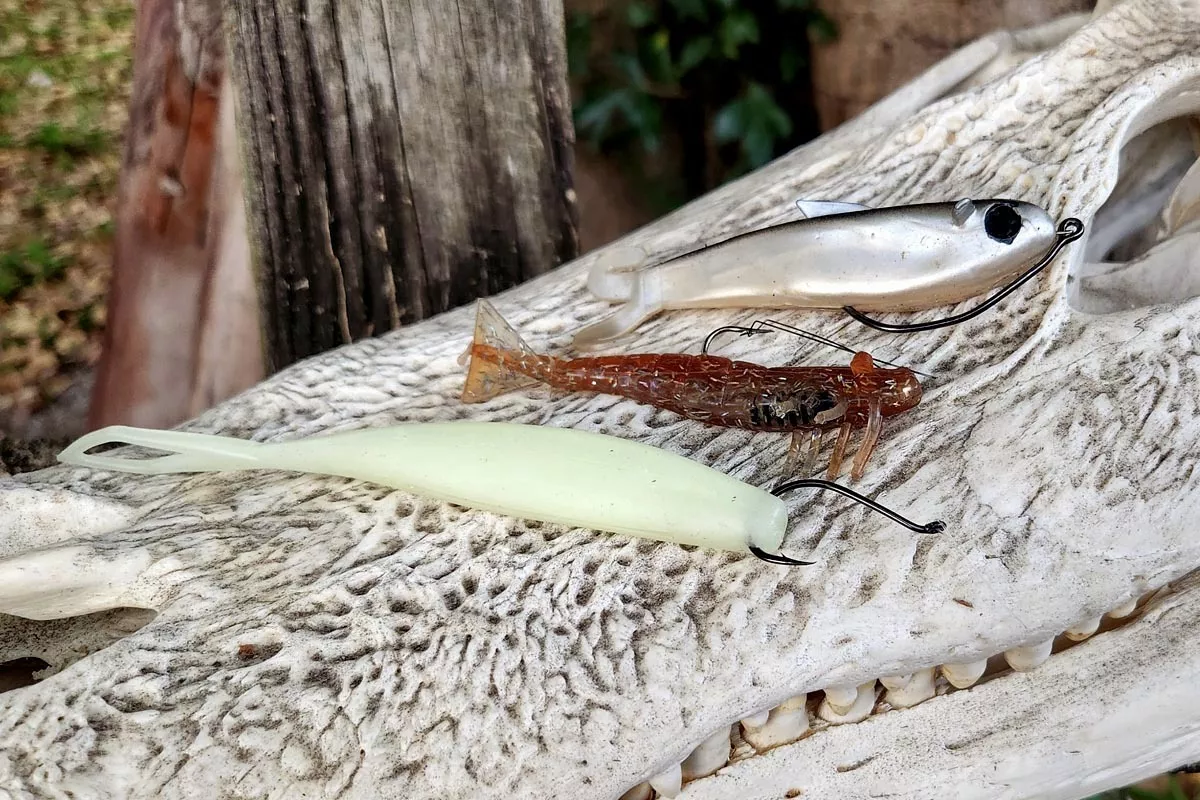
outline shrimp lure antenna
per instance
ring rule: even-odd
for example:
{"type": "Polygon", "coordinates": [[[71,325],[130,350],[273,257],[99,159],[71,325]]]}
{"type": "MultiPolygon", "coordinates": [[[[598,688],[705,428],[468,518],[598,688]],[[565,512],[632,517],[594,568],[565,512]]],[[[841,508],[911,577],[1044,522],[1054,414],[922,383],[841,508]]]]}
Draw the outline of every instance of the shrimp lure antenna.
{"type": "Polygon", "coordinates": [[[892,333],[911,333],[927,331],[957,325],[979,316],[999,303],[1048,266],[1067,244],[1081,237],[1085,229],[1084,223],[1080,220],[1072,217],[1062,221],[1058,227],[1054,244],[1041,259],[1007,286],[990,298],[971,310],[941,319],[918,323],[886,323],[870,317],[850,306],[843,306],[843,310],[850,316],[862,324],[880,331],[892,333]]]}

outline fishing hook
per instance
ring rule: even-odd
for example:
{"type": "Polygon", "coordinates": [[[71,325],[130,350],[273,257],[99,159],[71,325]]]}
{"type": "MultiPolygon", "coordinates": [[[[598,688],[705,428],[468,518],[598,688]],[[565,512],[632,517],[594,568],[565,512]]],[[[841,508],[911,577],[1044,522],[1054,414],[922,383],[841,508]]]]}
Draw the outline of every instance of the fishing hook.
{"type": "Polygon", "coordinates": [[[1073,217],[1062,220],[1056,232],[1057,240],[1042,259],[1002,290],[975,308],[965,312],[938,320],[918,323],[902,324],[886,323],[872,318],[849,306],[844,306],[843,310],[850,316],[859,322],[877,330],[892,333],[912,333],[932,330],[962,323],[980,315],[997,304],[1046,267],[1067,244],[1081,237],[1085,229],[1082,221],[1073,217]]]}
{"type": "MultiPolygon", "coordinates": [[[[708,355],[712,343],[716,337],[724,333],[735,333],[744,336],[766,333],[771,329],[804,338],[855,355],[858,351],[832,339],[771,319],[753,321],[749,326],[727,325],[714,329],[704,340],[701,350],[702,355],[708,355]]],[[[932,375],[882,359],[872,359],[880,363],[893,367],[910,369],[917,374],[933,379],[932,375]]]]}
{"type": "MultiPolygon", "coordinates": [[[[914,532],[924,534],[936,534],[945,531],[945,524],[941,520],[923,524],[916,523],[880,504],[848,488],[824,479],[796,479],[778,484],[770,492],[777,497],[799,488],[809,488],[828,489],[850,498],[876,512],[884,515],[914,532]]],[[[752,544],[747,549],[758,558],[772,564],[792,566],[805,566],[817,563],[797,560],[781,554],[768,553],[752,544]]]]}

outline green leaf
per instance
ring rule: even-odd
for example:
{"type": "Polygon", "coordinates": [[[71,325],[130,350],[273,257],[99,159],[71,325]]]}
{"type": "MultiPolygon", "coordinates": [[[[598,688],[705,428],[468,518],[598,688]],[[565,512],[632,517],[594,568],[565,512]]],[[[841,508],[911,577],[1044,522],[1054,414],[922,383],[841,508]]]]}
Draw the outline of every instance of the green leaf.
{"type": "Polygon", "coordinates": [[[23,279],[19,272],[19,265],[15,258],[11,258],[9,254],[0,254],[0,299],[9,300],[23,286],[23,279]]]}
{"type": "Polygon", "coordinates": [[[631,87],[614,90],[578,108],[575,115],[576,129],[599,145],[618,134],[617,121],[622,118],[648,151],[653,152],[660,146],[662,125],[661,111],[654,99],[647,94],[631,87]]]}
{"type": "Polygon", "coordinates": [[[773,153],[775,139],[765,128],[756,126],[748,130],[742,142],[742,148],[752,169],[762,166],[770,161],[773,153]]]}
{"type": "Polygon", "coordinates": [[[680,19],[684,21],[692,19],[702,22],[707,22],[709,17],[708,12],[708,8],[704,0],[669,0],[670,4],[675,10],[680,19]]]}
{"type": "Polygon", "coordinates": [[[615,51],[610,57],[614,65],[624,76],[628,83],[636,87],[644,87],[648,84],[648,80],[639,58],[636,54],[626,51],[615,51]]]}
{"type": "Polygon", "coordinates": [[[591,46],[591,19],[586,14],[575,12],[568,17],[566,24],[566,40],[568,60],[568,69],[570,76],[581,77],[587,74],[589,65],[589,57],[591,46]]]}
{"type": "Polygon", "coordinates": [[[705,61],[713,49],[714,43],[711,37],[705,36],[689,41],[684,47],[680,55],[678,66],[680,73],[687,73],[705,61]]]}
{"type": "Polygon", "coordinates": [[[739,9],[728,16],[722,21],[719,31],[721,42],[722,54],[729,60],[737,60],[740,47],[744,44],[759,42],[759,31],[757,20],[751,12],[739,9]]]}
{"type": "Polygon", "coordinates": [[[655,9],[650,5],[640,0],[636,0],[628,5],[626,12],[627,22],[635,30],[650,26],[655,20],[656,16],[655,9]]]}
{"type": "Polygon", "coordinates": [[[740,139],[746,128],[744,116],[744,102],[739,99],[728,103],[718,111],[714,118],[713,125],[713,133],[718,143],[724,144],[740,139]]]}
{"type": "Polygon", "coordinates": [[[672,55],[670,49],[670,32],[665,28],[660,28],[645,43],[645,67],[656,82],[664,84],[673,84],[676,80],[676,70],[672,60],[672,55]]]}
{"type": "Polygon", "coordinates": [[[608,138],[614,115],[620,103],[619,94],[628,90],[620,89],[606,94],[593,100],[585,102],[576,108],[574,116],[577,130],[595,143],[600,144],[608,138]]]}
{"type": "Polygon", "coordinates": [[[813,40],[819,44],[827,44],[837,39],[838,32],[836,25],[832,19],[822,13],[818,13],[808,24],[808,31],[813,40]]]}
{"type": "Polygon", "coordinates": [[[789,11],[807,11],[813,8],[813,0],[777,0],[777,6],[780,10],[789,11]]]}
{"type": "Polygon", "coordinates": [[[741,96],[721,109],[714,120],[714,135],[720,144],[740,140],[742,152],[751,167],[756,168],[770,161],[774,155],[776,142],[792,133],[792,123],[790,117],[778,105],[765,86],[751,82],[741,96]]]}
{"type": "Polygon", "coordinates": [[[795,81],[801,69],[806,63],[805,55],[798,49],[794,47],[788,46],[780,53],[779,63],[780,73],[783,83],[789,84],[795,81]]]}

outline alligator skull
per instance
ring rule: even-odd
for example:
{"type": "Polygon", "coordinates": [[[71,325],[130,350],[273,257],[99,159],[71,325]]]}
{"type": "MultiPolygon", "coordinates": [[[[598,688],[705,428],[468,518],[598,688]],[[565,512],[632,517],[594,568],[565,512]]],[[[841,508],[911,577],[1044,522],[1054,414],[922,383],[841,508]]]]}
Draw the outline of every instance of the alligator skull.
{"type": "MultiPolygon", "coordinates": [[[[1103,14],[1027,34],[997,35],[968,47],[843,128],[641,230],[627,240],[661,256],[785,218],[795,196],[883,204],[971,197],[1014,196],[1084,220],[1091,229],[1044,276],[985,316],[955,328],[906,337],[877,334],[830,311],[774,315],[936,375],[918,409],[890,424],[861,489],[917,519],[945,519],[945,534],[919,537],[832,496],[799,497],[785,551],[817,561],[809,568],[770,567],[752,558],[534,524],[445,505],[351,481],[276,472],[143,478],[60,467],[0,482],[0,662],[33,655],[52,665],[41,682],[0,694],[0,797],[25,797],[638,798],[657,790],[690,798],[876,797],[1077,798],[1200,758],[1200,538],[1198,379],[1200,304],[1189,292],[1194,190],[1187,119],[1200,108],[1200,7],[1193,0],[1128,0],[1103,14]]],[[[185,426],[265,441],[395,422],[475,418],[595,429],[664,447],[761,485],[774,480],[788,445],[782,437],[710,428],[611,397],[522,392],[468,408],[456,401],[473,312],[467,308],[303,362],[185,426]]],[[[497,297],[497,305],[536,345],[565,349],[572,331],[609,310],[584,290],[588,258],[497,297]]],[[[704,311],[662,314],[614,351],[693,351],[710,328],[754,316],[704,311]]],[[[831,360],[783,337],[730,340],[724,352],[768,363],[831,360]]]]}

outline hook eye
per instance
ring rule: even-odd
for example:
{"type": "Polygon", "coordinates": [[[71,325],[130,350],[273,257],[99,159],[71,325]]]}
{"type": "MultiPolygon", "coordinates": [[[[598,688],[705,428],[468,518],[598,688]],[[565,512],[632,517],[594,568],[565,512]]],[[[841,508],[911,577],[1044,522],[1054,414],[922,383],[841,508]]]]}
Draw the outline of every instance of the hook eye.
{"type": "Polygon", "coordinates": [[[1067,218],[1060,223],[1057,230],[1055,243],[1041,259],[1013,282],[973,309],[942,319],[910,324],[886,323],[868,316],[850,306],[844,306],[843,311],[862,324],[877,330],[890,333],[912,333],[933,330],[963,323],[980,315],[1000,302],[1046,267],[1066,245],[1082,236],[1085,229],[1083,222],[1076,218],[1067,218]]]}

